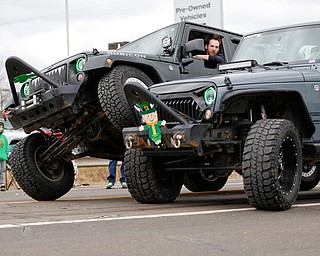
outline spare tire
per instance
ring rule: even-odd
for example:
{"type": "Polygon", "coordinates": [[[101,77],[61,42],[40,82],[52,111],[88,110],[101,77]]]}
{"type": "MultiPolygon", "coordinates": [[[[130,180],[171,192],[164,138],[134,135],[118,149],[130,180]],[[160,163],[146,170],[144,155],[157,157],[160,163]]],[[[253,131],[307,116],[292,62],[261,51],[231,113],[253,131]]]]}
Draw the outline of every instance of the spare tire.
{"type": "Polygon", "coordinates": [[[109,72],[101,78],[98,87],[98,95],[101,106],[107,117],[114,126],[120,129],[134,125],[134,121],[127,102],[123,89],[124,84],[130,81],[134,81],[139,83],[144,86],[148,87],[153,84],[153,81],[141,70],[131,66],[125,65],[119,65],[114,68],[109,72]]]}

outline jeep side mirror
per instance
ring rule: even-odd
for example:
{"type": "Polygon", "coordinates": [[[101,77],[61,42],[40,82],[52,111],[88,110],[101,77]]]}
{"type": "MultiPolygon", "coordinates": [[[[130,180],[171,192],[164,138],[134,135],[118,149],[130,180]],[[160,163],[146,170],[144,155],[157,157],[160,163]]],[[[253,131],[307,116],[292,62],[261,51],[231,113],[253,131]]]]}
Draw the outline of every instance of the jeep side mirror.
{"type": "Polygon", "coordinates": [[[184,66],[186,66],[192,63],[194,62],[192,61],[194,61],[192,57],[187,57],[189,58],[182,58],[181,64],[184,66]]]}
{"type": "Polygon", "coordinates": [[[204,41],[201,37],[200,39],[195,39],[190,41],[185,44],[183,48],[183,52],[182,65],[186,66],[193,62],[193,60],[192,56],[199,54],[203,54],[205,50],[204,45],[204,41]]]}
{"type": "Polygon", "coordinates": [[[190,53],[192,57],[193,56],[199,54],[203,54],[204,50],[205,52],[204,44],[204,40],[202,39],[195,39],[186,43],[184,49],[184,56],[190,56],[190,53]]]}
{"type": "Polygon", "coordinates": [[[240,42],[240,38],[236,37],[231,37],[231,39],[230,39],[232,43],[237,44],[237,46],[240,42]]]}

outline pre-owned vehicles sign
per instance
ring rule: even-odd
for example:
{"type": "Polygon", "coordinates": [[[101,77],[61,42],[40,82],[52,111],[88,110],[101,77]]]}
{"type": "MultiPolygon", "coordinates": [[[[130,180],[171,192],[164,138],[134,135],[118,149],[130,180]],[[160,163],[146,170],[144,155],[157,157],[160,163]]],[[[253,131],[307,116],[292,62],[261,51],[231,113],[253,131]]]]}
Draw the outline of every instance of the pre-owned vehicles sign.
{"type": "Polygon", "coordinates": [[[175,22],[185,21],[189,21],[203,24],[213,26],[219,28],[223,28],[223,15],[222,0],[174,0],[174,8],[175,22]]]}

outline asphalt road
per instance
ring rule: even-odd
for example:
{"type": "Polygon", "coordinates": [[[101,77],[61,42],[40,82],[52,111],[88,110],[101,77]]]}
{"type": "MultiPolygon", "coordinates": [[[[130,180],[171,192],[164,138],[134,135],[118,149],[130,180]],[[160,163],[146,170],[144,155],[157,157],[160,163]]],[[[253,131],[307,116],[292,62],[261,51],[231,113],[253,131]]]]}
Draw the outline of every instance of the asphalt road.
{"type": "Polygon", "coordinates": [[[146,205],[135,202],[130,196],[127,190],[118,187],[112,190],[106,190],[104,186],[75,187],[66,195],[58,200],[50,202],[38,202],[31,199],[20,190],[11,190],[0,193],[0,255],[60,255],[137,255],[141,256],[180,255],[282,255],[320,255],[319,237],[320,233],[320,186],[309,192],[302,192],[294,206],[288,211],[278,212],[258,211],[251,207],[248,203],[243,190],[241,180],[230,180],[222,191],[207,193],[191,193],[184,189],[174,203],[161,205],[146,205]]]}

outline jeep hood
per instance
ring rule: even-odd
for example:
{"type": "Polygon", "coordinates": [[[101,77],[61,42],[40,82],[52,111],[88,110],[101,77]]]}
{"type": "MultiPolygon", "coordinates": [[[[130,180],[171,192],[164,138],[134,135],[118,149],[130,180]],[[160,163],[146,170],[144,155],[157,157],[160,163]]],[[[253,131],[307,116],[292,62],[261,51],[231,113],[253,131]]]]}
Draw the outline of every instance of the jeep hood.
{"type": "Polygon", "coordinates": [[[136,58],[149,59],[154,60],[158,60],[161,58],[157,55],[147,54],[142,53],[130,52],[118,50],[113,51],[111,50],[109,51],[105,51],[101,52],[101,56],[102,55],[109,57],[115,57],[117,58],[122,57],[131,58],[129,57],[136,58]]]}
{"type": "Polygon", "coordinates": [[[85,51],[87,52],[82,52],[64,59],[47,67],[40,71],[47,72],[73,60],[77,58],[86,56],[86,63],[82,71],[88,71],[94,69],[110,66],[106,61],[109,58],[113,61],[119,60],[128,62],[130,61],[139,62],[143,62],[147,60],[158,61],[161,59],[160,56],[156,55],[144,54],[132,52],[115,51],[109,50],[111,51],[102,51],[95,54],[93,52],[85,51]]]}
{"type": "Polygon", "coordinates": [[[230,81],[233,87],[237,86],[254,84],[259,85],[289,83],[299,83],[305,81],[320,81],[319,73],[312,70],[306,70],[302,72],[292,69],[284,69],[282,70],[244,71],[235,73],[221,74],[217,76],[211,77],[202,77],[180,81],[169,82],[169,83],[158,84],[151,87],[151,92],[158,94],[165,94],[182,93],[188,91],[192,91],[207,87],[212,83],[219,87],[223,87],[227,86],[226,82],[226,78],[230,81]]]}

